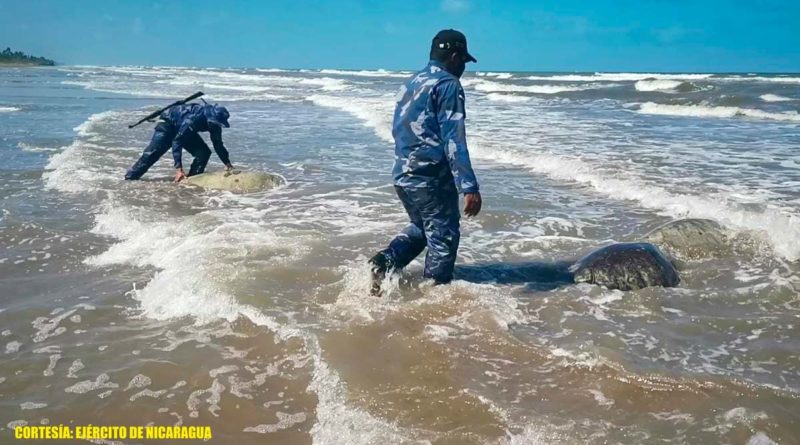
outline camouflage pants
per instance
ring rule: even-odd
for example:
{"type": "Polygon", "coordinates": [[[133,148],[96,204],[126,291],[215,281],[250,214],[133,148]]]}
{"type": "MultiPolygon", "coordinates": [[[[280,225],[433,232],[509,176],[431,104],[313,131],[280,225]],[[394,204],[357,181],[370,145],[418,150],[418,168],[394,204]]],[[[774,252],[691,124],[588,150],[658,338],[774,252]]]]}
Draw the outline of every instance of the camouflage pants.
{"type": "MultiPolygon", "coordinates": [[[[174,126],[166,122],[160,122],[156,127],[150,143],[145,149],[140,158],[128,171],[125,176],[125,179],[132,180],[141,178],[149,168],[157,162],[171,147],[177,132],[174,126]]],[[[189,171],[188,176],[203,173],[211,155],[211,151],[201,136],[196,133],[187,133],[184,137],[182,141],[183,148],[192,154],[194,158],[189,171]]]]}
{"type": "Polygon", "coordinates": [[[452,176],[438,180],[434,180],[421,187],[394,187],[410,219],[410,223],[389,245],[383,252],[393,268],[403,268],[422,252],[427,245],[428,250],[426,258],[423,276],[434,280],[438,283],[446,283],[452,280],[455,261],[460,238],[460,219],[458,194],[452,176]]]}

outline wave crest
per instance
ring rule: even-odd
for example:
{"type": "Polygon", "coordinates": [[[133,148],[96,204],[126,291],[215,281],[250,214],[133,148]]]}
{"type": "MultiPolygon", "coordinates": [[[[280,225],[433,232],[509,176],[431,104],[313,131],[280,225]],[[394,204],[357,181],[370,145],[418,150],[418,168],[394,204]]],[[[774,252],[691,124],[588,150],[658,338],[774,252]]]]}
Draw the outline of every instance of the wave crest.
{"type": "Polygon", "coordinates": [[[654,79],[645,79],[637,81],[634,86],[637,91],[648,92],[689,92],[698,90],[698,87],[694,83],[687,81],[664,79],[654,79]]]}
{"type": "Polygon", "coordinates": [[[693,105],[680,105],[662,104],[650,102],[646,102],[639,105],[639,113],[655,115],[683,116],[687,117],[716,118],[748,118],[779,121],[786,122],[800,122],[800,115],[796,112],[769,112],[757,109],[743,108],[739,107],[725,106],[693,105]]]}
{"type": "Polygon", "coordinates": [[[774,94],[765,94],[760,96],[761,99],[766,102],[780,102],[793,101],[797,99],[795,99],[774,94]]]}
{"type": "Polygon", "coordinates": [[[490,92],[517,92],[539,94],[556,94],[564,92],[570,92],[587,90],[599,88],[598,86],[586,85],[575,86],[565,85],[522,85],[506,84],[497,82],[480,80],[474,84],[475,91],[490,92]]]}

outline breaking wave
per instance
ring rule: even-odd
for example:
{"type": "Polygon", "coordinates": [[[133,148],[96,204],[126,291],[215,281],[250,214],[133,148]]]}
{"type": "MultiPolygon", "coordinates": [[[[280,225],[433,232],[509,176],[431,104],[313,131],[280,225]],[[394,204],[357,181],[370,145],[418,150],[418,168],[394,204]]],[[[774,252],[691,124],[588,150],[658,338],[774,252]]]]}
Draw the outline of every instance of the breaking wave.
{"type": "Polygon", "coordinates": [[[647,102],[640,105],[638,112],[643,114],[677,116],[709,118],[747,118],[788,122],[800,122],[800,115],[796,112],[769,112],[757,109],[726,106],[690,105],[680,105],[660,104],[651,102],[647,102]]]}
{"type": "Polygon", "coordinates": [[[667,74],[645,73],[597,73],[589,75],[582,74],[570,75],[532,76],[526,77],[526,79],[533,80],[576,82],[607,82],[630,81],[635,81],[651,79],[660,80],[678,80],[682,81],[701,80],[711,78],[713,74],[667,74]]]}
{"type": "Polygon", "coordinates": [[[374,70],[353,70],[323,69],[318,72],[322,74],[354,76],[365,77],[391,77],[404,78],[409,76],[410,72],[402,72],[390,71],[382,69],[374,70]]]}
{"type": "Polygon", "coordinates": [[[597,86],[585,85],[579,86],[557,85],[520,85],[506,84],[490,81],[479,81],[474,84],[475,91],[490,92],[518,92],[538,94],[556,94],[564,92],[582,91],[599,88],[597,86]]]}
{"type": "Polygon", "coordinates": [[[648,92],[690,92],[698,89],[696,85],[691,82],[687,81],[664,79],[644,79],[636,82],[634,86],[637,91],[648,92]]]}
{"type": "Polygon", "coordinates": [[[794,101],[795,99],[778,95],[774,94],[765,94],[760,96],[761,99],[766,102],[779,102],[794,101]]]}

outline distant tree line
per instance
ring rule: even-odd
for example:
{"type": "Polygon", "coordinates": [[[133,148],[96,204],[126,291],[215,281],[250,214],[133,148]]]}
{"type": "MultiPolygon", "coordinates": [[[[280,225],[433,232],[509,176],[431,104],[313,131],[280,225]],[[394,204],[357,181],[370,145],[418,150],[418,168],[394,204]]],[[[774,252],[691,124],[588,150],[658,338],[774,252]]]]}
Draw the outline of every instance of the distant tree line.
{"type": "Polygon", "coordinates": [[[55,61],[42,57],[36,57],[28,55],[20,51],[13,51],[8,47],[0,53],[0,63],[13,64],[18,64],[41,65],[51,66],[55,65],[55,61]]]}

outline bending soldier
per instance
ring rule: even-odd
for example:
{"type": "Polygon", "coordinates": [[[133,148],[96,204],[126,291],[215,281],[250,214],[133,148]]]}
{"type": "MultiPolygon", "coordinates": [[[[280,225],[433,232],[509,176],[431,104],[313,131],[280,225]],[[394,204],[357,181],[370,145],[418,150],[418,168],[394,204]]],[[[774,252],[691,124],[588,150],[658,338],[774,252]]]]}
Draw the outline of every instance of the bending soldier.
{"type": "Polygon", "coordinates": [[[224,106],[205,104],[187,104],[174,106],[161,113],[160,117],[162,121],[157,124],[150,144],[146,147],[140,158],[128,171],[124,178],[128,180],[135,180],[141,178],[150,167],[155,164],[164,153],[171,148],[176,172],[174,181],[178,182],[188,176],[203,173],[210,157],[211,151],[198,132],[209,132],[214,150],[227,169],[233,169],[228,152],[222,141],[222,127],[229,128],[229,112],[224,106]],[[186,149],[194,158],[187,175],[184,171],[181,159],[182,149],[186,149]]]}

